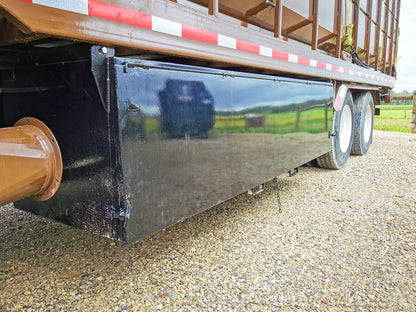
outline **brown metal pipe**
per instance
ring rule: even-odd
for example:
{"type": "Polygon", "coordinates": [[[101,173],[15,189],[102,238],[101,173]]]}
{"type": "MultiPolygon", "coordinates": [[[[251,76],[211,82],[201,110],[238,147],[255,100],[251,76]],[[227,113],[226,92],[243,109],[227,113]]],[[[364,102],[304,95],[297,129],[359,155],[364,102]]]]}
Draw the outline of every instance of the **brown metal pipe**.
{"type": "Polygon", "coordinates": [[[62,176],[62,160],[60,150],[56,140],[54,136],[47,126],[35,118],[25,117],[16,122],[13,127],[5,128],[0,129],[0,206],[15,201],[28,197],[38,201],[46,200],[53,196],[59,187],[62,176]]]}

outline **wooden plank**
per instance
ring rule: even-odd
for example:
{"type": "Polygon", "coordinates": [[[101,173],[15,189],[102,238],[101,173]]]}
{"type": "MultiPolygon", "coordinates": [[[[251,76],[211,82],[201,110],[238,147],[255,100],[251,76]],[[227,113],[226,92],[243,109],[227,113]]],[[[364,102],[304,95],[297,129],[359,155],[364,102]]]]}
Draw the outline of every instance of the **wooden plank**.
{"type": "Polygon", "coordinates": [[[255,15],[261,11],[268,7],[268,3],[265,1],[263,2],[262,2],[256,6],[251,8],[252,9],[248,9],[245,14],[245,17],[250,17],[255,15]]]}
{"type": "Polygon", "coordinates": [[[323,37],[318,40],[318,44],[321,44],[332,38],[336,36],[336,34],[332,33],[329,34],[323,37]]]}
{"type": "Polygon", "coordinates": [[[283,30],[284,34],[287,35],[293,32],[310,24],[311,24],[311,21],[306,19],[298,23],[283,30]]]}

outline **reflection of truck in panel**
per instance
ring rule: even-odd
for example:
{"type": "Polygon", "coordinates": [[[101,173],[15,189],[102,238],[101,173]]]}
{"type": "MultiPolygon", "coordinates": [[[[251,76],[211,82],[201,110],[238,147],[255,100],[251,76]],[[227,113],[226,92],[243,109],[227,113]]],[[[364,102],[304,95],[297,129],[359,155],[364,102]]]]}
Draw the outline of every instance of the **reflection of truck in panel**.
{"type": "Polygon", "coordinates": [[[320,0],[156,0],[152,1],[100,0],[57,1],[51,0],[0,0],[0,205],[13,201],[16,207],[56,219],[121,241],[130,242],[152,233],[263,183],[283,172],[315,159],[321,167],[339,169],[346,163],[350,154],[365,154],[370,148],[375,104],[388,99],[394,85],[400,0],[320,0]],[[260,126],[246,126],[246,116],[262,116],[260,126]],[[209,132],[205,141],[193,138],[209,132]]]}
{"type": "Polygon", "coordinates": [[[161,128],[163,132],[165,132],[167,137],[171,138],[175,138],[187,136],[197,136],[208,137],[208,131],[214,126],[214,104],[211,96],[206,89],[204,83],[199,81],[167,80],[165,88],[159,92],[161,128]]]}

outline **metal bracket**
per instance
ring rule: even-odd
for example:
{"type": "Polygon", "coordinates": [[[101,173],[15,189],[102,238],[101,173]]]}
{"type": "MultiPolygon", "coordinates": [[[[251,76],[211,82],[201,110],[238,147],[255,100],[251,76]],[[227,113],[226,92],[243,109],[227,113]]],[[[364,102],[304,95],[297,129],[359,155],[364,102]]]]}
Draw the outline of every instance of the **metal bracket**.
{"type": "Polygon", "coordinates": [[[264,191],[264,187],[265,187],[264,183],[256,190],[254,190],[254,188],[249,190],[248,193],[250,195],[256,196],[257,195],[264,191]]]}
{"type": "Polygon", "coordinates": [[[111,91],[111,80],[110,71],[112,66],[114,62],[115,51],[114,49],[101,46],[91,46],[91,68],[100,96],[102,103],[104,108],[107,113],[110,111],[111,91]]]}
{"type": "Polygon", "coordinates": [[[329,130],[328,134],[328,138],[335,137],[336,137],[337,134],[335,133],[331,133],[329,130]]]}
{"type": "Polygon", "coordinates": [[[294,169],[293,171],[293,173],[290,169],[288,173],[290,178],[291,177],[292,177],[299,173],[298,167],[294,169]]]}
{"type": "Polygon", "coordinates": [[[276,194],[277,202],[279,210],[279,213],[283,212],[282,211],[282,206],[280,196],[280,190],[279,186],[278,179],[276,176],[273,180],[276,184],[276,194]]]}

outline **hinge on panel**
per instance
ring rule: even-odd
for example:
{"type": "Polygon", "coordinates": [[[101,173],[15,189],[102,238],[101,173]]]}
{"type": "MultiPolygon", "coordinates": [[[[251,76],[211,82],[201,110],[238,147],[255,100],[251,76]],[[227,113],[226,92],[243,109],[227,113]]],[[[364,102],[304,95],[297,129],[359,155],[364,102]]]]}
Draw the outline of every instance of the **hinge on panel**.
{"type": "Polygon", "coordinates": [[[328,138],[335,137],[336,137],[336,133],[331,133],[329,130],[328,134],[328,138]]]}

